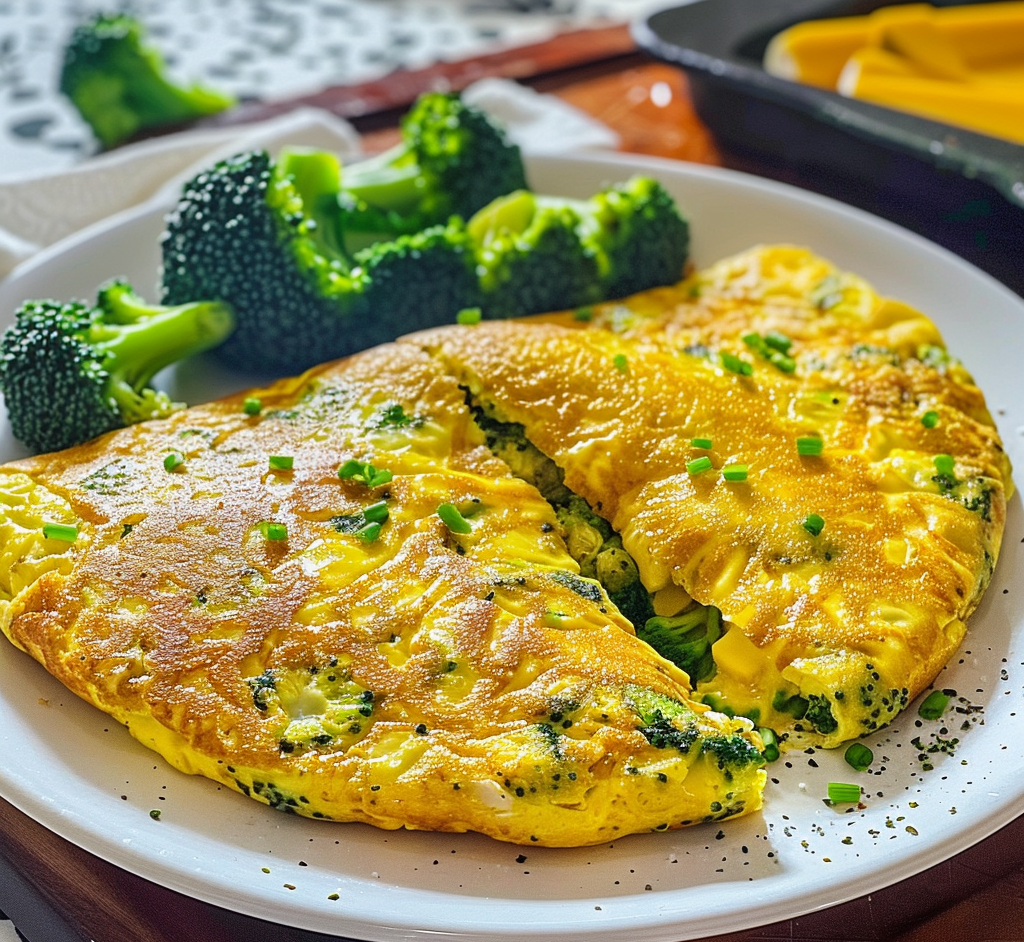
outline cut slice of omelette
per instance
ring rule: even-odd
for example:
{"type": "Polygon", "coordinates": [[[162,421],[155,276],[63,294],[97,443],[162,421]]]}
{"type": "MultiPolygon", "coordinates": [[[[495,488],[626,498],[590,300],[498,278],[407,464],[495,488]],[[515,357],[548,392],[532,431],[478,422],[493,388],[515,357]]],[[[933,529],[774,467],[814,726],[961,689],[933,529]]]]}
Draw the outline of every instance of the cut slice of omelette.
{"type": "Polygon", "coordinates": [[[134,736],[184,772],[203,774],[277,808],[319,818],[440,831],[477,831],[505,841],[569,847],[747,813],[760,807],[764,777],[761,741],[748,720],[727,717],[691,700],[686,675],[638,639],[597,582],[581,577],[552,506],[491,453],[458,384],[427,353],[408,344],[386,346],[258,391],[127,428],[71,450],[20,461],[0,469],[0,625],[9,638],[77,694],[126,725],[134,736]]]}
{"type": "Polygon", "coordinates": [[[527,323],[496,323],[417,334],[407,340],[436,355],[465,388],[489,433],[488,444],[552,499],[585,574],[599,578],[642,636],[687,670],[702,701],[770,727],[789,745],[834,745],[883,726],[930,683],[964,638],[965,622],[987,586],[997,557],[1012,483],[1008,463],[979,388],[947,352],[933,323],[907,305],[879,297],[866,283],[802,249],[775,245],[751,250],[673,286],[616,303],[527,323]]]}

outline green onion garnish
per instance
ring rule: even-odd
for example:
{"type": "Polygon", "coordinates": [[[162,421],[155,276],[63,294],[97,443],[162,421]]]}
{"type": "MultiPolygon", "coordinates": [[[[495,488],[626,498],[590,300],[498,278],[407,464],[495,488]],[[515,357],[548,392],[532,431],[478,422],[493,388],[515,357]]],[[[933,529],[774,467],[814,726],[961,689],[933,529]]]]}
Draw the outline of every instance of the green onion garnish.
{"type": "Polygon", "coordinates": [[[57,523],[45,523],[42,528],[43,536],[47,539],[54,539],[66,542],[75,542],[78,537],[78,527],[74,525],[57,523]]]}
{"type": "Polygon", "coordinates": [[[380,501],[365,508],[363,514],[364,518],[370,522],[382,523],[388,519],[389,513],[386,501],[380,501]]]}
{"type": "Polygon", "coordinates": [[[242,409],[245,415],[255,416],[260,414],[263,407],[262,402],[259,398],[253,397],[247,397],[243,400],[242,409]]]}
{"type": "Polygon", "coordinates": [[[812,513],[806,517],[802,524],[804,529],[813,536],[818,536],[822,531],[825,525],[824,519],[816,513],[812,513]]]}
{"type": "Polygon", "coordinates": [[[861,743],[854,743],[849,746],[844,755],[845,761],[853,768],[857,771],[865,771],[870,765],[873,760],[873,753],[869,748],[861,743]]]}
{"type": "Polygon", "coordinates": [[[272,470],[292,470],[294,460],[292,456],[272,455],[269,458],[269,468],[272,470]]]}
{"type": "Polygon", "coordinates": [[[341,466],[337,473],[340,480],[353,480],[372,488],[388,483],[394,478],[391,471],[384,469],[378,470],[371,464],[352,459],[341,466]]]}
{"type": "Polygon", "coordinates": [[[833,782],[828,782],[828,798],[831,803],[856,803],[860,801],[861,794],[861,790],[860,786],[856,784],[833,782]]]}
{"type": "Polygon", "coordinates": [[[798,437],[796,441],[798,454],[801,456],[820,456],[823,451],[823,441],[821,437],[816,435],[798,437]]]}
{"type": "Polygon", "coordinates": [[[712,448],[712,439],[708,438],[693,438],[691,441],[691,445],[696,448],[703,449],[708,449],[712,448]]]}
{"type": "Polygon", "coordinates": [[[284,541],[288,539],[287,526],[284,524],[264,521],[259,524],[259,530],[268,541],[284,541]]]}
{"type": "Polygon", "coordinates": [[[762,752],[766,762],[773,762],[779,759],[780,755],[779,743],[775,731],[767,727],[761,727],[757,730],[761,736],[764,747],[762,752]]]}
{"type": "Polygon", "coordinates": [[[698,475],[712,468],[712,461],[708,456],[703,456],[687,462],[686,466],[687,472],[691,475],[698,475]]]}
{"type": "Polygon", "coordinates": [[[456,322],[461,325],[474,325],[480,323],[482,319],[482,312],[479,307],[462,309],[456,315],[456,322]]]}
{"type": "Polygon", "coordinates": [[[458,534],[468,534],[472,532],[472,527],[459,510],[452,503],[444,503],[439,506],[437,510],[437,514],[451,532],[458,534]]]}
{"type": "Polygon", "coordinates": [[[356,531],[356,535],[363,543],[372,543],[379,537],[382,527],[381,522],[369,522],[356,531]]]}
{"type": "Polygon", "coordinates": [[[943,690],[933,690],[921,704],[918,710],[918,715],[925,719],[932,720],[937,719],[942,716],[948,705],[950,698],[943,690]]]}
{"type": "Polygon", "coordinates": [[[939,454],[934,459],[934,465],[938,474],[947,477],[954,477],[955,459],[950,454],[939,454]]]}
{"type": "Polygon", "coordinates": [[[748,476],[748,465],[744,464],[731,464],[724,466],[721,470],[722,476],[726,481],[735,482],[741,482],[746,480],[748,476]]]}
{"type": "Polygon", "coordinates": [[[171,452],[165,456],[163,464],[166,471],[171,472],[183,465],[184,461],[184,456],[178,452],[171,452]]]}
{"type": "Polygon", "coordinates": [[[748,376],[752,374],[753,370],[752,364],[730,353],[722,352],[719,355],[719,364],[726,370],[741,375],[748,376]]]}
{"type": "Polygon", "coordinates": [[[796,368],[796,362],[787,354],[792,342],[783,335],[776,332],[771,332],[763,337],[755,332],[749,332],[741,338],[747,346],[759,354],[783,372],[790,373],[794,372],[796,368]]]}
{"type": "Polygon", "coordinates": [[[765,334],[763,339],[766,345],[779,352],[784,354],[788,353],[792,345],[792,340],[785,335],[777,331],[772,330],[765,334]]]}
{"type": "Polygon", "coordinates": [[[921,423],[925,428],[932,429],[937,426],[939,418],[938,412],[934,410],[929,410],[922,415],[921,419],[921,423]]]}
{"type": "Polygon", "coordinates": [[[628,372],[628,360],[625,354],[617,354],[613,359],[613,364],[618,371],[622,373],[628,372]]]}

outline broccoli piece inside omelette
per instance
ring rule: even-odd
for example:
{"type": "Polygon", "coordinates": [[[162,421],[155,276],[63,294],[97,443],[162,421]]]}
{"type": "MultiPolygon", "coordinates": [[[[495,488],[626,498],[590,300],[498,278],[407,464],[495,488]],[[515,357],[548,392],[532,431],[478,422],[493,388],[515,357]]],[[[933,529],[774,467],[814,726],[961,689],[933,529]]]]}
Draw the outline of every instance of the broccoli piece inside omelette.
{"type": "MultiPolygon", "coordinates": [[[[637,566],[610,523],[593,510],[584,498],[572,492],[565,484],[563,470],[528,439],[522,424],[502,420],[465,390],[467,402],[490,450],[510,467],[512,473],[536,487],[554,509],[564,531],[567,549],[580,567],[580,581],[589,580],[599,583],[622,614],[632,623],[638,636],[663,656],[685,671],[707,705],[729,716],[745,716],[757,723],[813,730],[826,736],[840,728],[832,707],[846,695],[844,691],[805,694],[795,684],[779,679],[779,687],[770,703],[745,702],[742,694],[711,692],[710,685],[718,673],[715,644],[730,631],[717,608],[690,600],[680,611],[670,615],[655,614],[653,595],[642,584],[637,566]]],[[[684,746],[687,737],[696,734],[675,728],[666,715],[650,722],[644,731],[652,743],[684,746]]],[[[749,643],[744,652],[749,658],[759,656],[749,643]]],[[[735,631],[730,641],[733,649],[740,644],[735,631]]]]}

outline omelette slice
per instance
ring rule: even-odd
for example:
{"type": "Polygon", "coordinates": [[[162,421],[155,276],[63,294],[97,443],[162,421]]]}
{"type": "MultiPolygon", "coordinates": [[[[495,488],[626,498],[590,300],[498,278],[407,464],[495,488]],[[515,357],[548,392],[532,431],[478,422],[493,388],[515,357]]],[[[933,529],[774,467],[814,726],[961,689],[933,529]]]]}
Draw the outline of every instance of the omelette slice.
{"type": "Polygon", "coordinates": [[[687,671],[701,701],[774,730],[788,746],[833,746],[881,727],[931,682],[959,644],[996,563],[1012,483],[1010,468],[981,393],[926,316],[899,302],[879,297],[864,281],[799,248],[769,245],[723,261],[675,287],[659,289],[616,303],[527,323],[487,323],[467,330],[441,329],[407,339],[441,360],[467,391],[493,449],[548,496],[568,531],[568,546],[586,574],[599,579],[642,636],[687,671]]]}
{"type": "Polygon", "coordinates": [[[0,625],[10,639],[74,692],[127,726],[132,735],[184,772],[202,774],[276,808],[318,818],[439,831],[478,831],[504,841],[571,847],[758,810],[765,778],[760,739],[749,720],[725,716],[691,700],[686,675],[638,639],[597,582],[581,576],[551,504],[492,454],[457,382],[430,356],[407,344],[386,346],[257,391],[123,429],[68,451],[26,459],[0,468],[0,625]]]}

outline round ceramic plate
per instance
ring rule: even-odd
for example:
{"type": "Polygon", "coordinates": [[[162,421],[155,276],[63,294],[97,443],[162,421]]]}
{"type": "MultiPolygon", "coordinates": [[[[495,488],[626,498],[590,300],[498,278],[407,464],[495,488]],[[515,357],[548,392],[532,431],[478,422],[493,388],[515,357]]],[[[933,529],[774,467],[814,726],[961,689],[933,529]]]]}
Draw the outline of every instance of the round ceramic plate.
{"type": "MultiPolygon", "coordinates": [[[[368,826],[332,824],[280,814],[208,781],[175,772],[105,716],[68,693],[31,660],[4,642],[0,647],[0,795],[47,827],[93,853],[165,886],[229,909],[296,927],[366,940],[413,940],[441,935],[454,941],[542,939],[670,942],[748,928],[788,918],[871,892],[929,867],[978,841],[1024,811],[1024,788],[1017,759],[1024,729],[1024,586],[1011,577],[1024,569],[1024,517],[1019,496],[1012,500],[1002,558],[964,646],[935,683],[957,692],[943,718],[921,721],[914,703],[898,723],[866,740],[876,756],[869,772],[855,773],[836,752],[794,752],[771,766],[764,813],[677,832],[634,836],[598,847],[570,850],[515,847],[476,836],[378,831],[368,826]],[[825,804],[828,781],[855,781],[864,788],[863,808],[825,804]]],[[[631,158],[534,159],[530,179],[536,190],[582,196],[640,170],[657,175],[672,191],[692,223],[694,261],[700,266],[763,241],[801,244],[872,281],[878,289],[928,311],[953,350],[978,377],[1015,464],[1024,468],[1024,407],[1019,350],[1024,330],[1024,303],[990,278],[920,238],[850,208],[761,179],[700,167],[631,158]]],[[[21,300],[32,297],[91,297],[100,281],[121,274],[155,299],[162,207],[147,207],[107,222],[44,253],[0,286],[0,310],[6,319],[21,300]]],[[[258,379],[216,371],[209,363],[194,363],[164,379],[192,403],[258,379]]],[[[20,454],[3,422],[0,459],[20,454]]]]}

